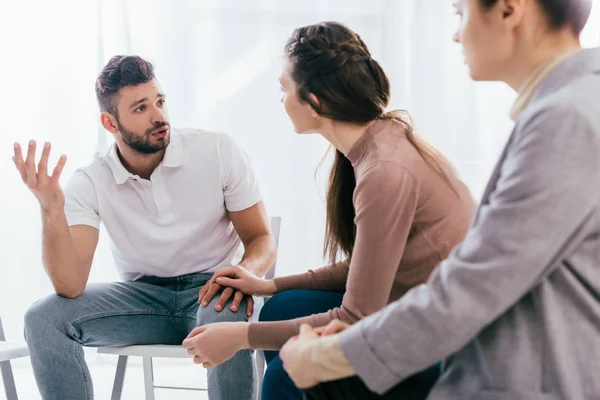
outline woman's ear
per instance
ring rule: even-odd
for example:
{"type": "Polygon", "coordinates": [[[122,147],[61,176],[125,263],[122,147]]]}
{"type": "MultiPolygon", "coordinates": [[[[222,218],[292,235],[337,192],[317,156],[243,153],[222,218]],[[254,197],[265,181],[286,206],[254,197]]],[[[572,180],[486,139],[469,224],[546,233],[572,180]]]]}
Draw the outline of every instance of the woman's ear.
{"type": "Polygon", "coordinates": [[[319,115],[315,109],[315,108],[320,109],[321,107],[320,101],[318,97],[312,93],[309,93],[309,105],[311,109],[311,115],[314,119],[315,118],[319,117],[319,115]]]}
{"type": "Polygon", "coordinates": [[[500,0],[496,6],[500,12],[499,16],[500,15],[503,21],[513,28],[520,24],[523,19],[524,15],[525,8],[528,6],[524,0],[500,0]]]}

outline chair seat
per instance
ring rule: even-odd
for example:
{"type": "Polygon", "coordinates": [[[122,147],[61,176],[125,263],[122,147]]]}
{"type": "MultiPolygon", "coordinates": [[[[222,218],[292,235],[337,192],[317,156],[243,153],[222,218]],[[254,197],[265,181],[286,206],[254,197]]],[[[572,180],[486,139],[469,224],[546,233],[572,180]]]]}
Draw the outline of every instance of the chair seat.
{"type": "Polygon", "coordinates": [[[153,357],[162,358],[193,358],[193,356],[188,354],[186,349],[185,349],[180,345],[133,345],[135,346],[117,347],[104,347],[98,348],[98,353],[103,354],[110,354],[128,356],[153,357]]]}
{"type": "Polygon", "coordinates": [[[26,344],[19,343],[15,343],[0,341],[0,362],[2,362],[10,360],[29,356],[29,350],[26,344]]]}

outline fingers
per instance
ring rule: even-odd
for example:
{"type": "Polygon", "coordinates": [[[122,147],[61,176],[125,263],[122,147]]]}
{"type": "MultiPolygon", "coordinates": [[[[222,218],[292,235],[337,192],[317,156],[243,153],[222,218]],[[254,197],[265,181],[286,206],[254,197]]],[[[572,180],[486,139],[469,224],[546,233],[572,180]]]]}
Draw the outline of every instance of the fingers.
{"type": "Polygon", "coordinates": [[[66,163],[67,158],[66,155],[61,155],[58,162],[53,171],[52,175],[51,180],[53,184],[58,184],[59,179],[62,172],[66,163]]]}
{"type": "Polygon", "coordinates": [[[244,293],[238,290],[237,292],[236,290],[234,297],[231,307],[230,306],[231,311],[236,312],[237,312],[244,297],[244,293]]]}
{"type": "Polygon", "coordinates": [[[15,142],[14,145],[14,159],[20,159],[22,162],[23,160],[22,151],[21,147],[19,143],[15,142]]]}
{"type": "Polygon", "coordinates": [[[16,167],[19,172],[24,183],[27,183],[27,175],[25,167],[25,163],[22,154],[21,146],[17,143],[15,143],[14,146],[14,150],[13,163],[14,161],[16,167]]]}
{"type": "Polygon", "coordinates": [[[299,331],[299,336],[298,334],[299,339],[309,339],[318,338],[318,335],[314,330],[311,325],[305,323],[303,324],[302,324],[299,331]]]}
{"type": "MultiPolygon", "coordinates": [[[[207,293],[215,282],[215,280],[213,276],[209,281],[206,282],[204,286],[200,289],[199,299],[199,303],[202,304],[204,303],[204,299],[207,293]]],[[[207,299],[206,304],[207,305],[211,301],[207,299]]]]}
{"type": "Polygon", "coordinates": [[[190,348],[190,340],[197,335],[203,332],[206,328],[206,326],[201,326],[193,329],[188,335],[186,339],[182,342],[183,347],[190,348]]]}
{"type": "Polygon", "coordinates": [[[217,283],[222,286],[225,286],[233,288],[239,290],[241,285],[241,279],[234,279],[227,277],[218,277],[216,280],[217,283]]]}
{"type": "Polygon", "coordinates": [[[51,147],[49,142],[45,142],[44,146],[40,160],[38,164],[38,182],[42,184],[46,182],[48,179],[47,173],[48,161],[51,147]]]}
{"type": "Polygon", "coordinates": [[[194,363],[197,364],[202,364],[203,367],[209,369],[207,368],[212,368],[214,365],[211,363],[207,361],[203,361],[202,357],[198,356],[195,356],[193,360],[194,363]]]}
{"type": "Polygon", "coordinates": [[[207,307],[208,305],[212,300],[215,295],[221,290],[221,286],[219,284],[215,283],[206,283],[208,284],[205,284],[209,286],[207,291],[203,299],[202,300],[202,305],[203,307],[207,307]]]}
{"type": "Polygon", "coordinates": [[[247,296],[247,317],[250,318],[253,316],[254,312],[254,298],[251,296],[247,296]]]}
{"type": "MultiPolygon", "coordinates": [[[[201,365],[205,368],[211,368],[215,366],[210,362],[208,361],[204,361],[204,359],[200,356],[194,356],[194,364],[203,364],[201,365]]],[[[195,354],[193,352],[191,353],[188,351],[189,354],[191,355],[195,354]]]]}
{"type": "MultiPolygon", "coordinates": [[[[51,144],[47,142],[44,146],[41,157],[36,170],[35,156],[37,144],[34,140],[30,140],[28,147],[27,156],[24,161],[21,146],[17,143],[14,144],[14,152],[13,161],[19,172],[23,181],[31,188],[37,187],[38,184],[45,184],[48,180],[48,162],[51,149],[51,144]]],[[[51,179],[52,183],[57,183],[66,163],[66,156],[62,155],[59,160],[53,171],[51,179]]]]}
{"type": "Polygon", "coordinates": [[[332,324],[333,324],[338,320],[333,320],[326,325],[327,326],[322,326],[314,329],[315,333],[316,333],[319,335],[327,336],[326,332],[327,332],[332,328],[330,328],[332,324]]]}
{"type": "Polygon", "coordinates": [[[198,303],[198,304],[202,304],[203,297],[204,297],[207,291],[209,286],[207,281],[207,283],[199,290],[198,303]]]}
{"type": "Polygon", "coordinates": [[[230,299],[234,292],[234,288],[228,287],[223,290],[223,291],[215,307],[217,311],[222,311],[227,301],[230,299]]]}
{"type": "Polygon", "coordinates": [[[314,332],[312,326],[306,323],[303,323],[300,327],[299,335],[302,336],[314,334],[314,332]]]}
{"type": "Polygon", "coordinates": [[[284,363],[285,365],[286,359],[291,350],[289,349],[293,348],[294,343],[299,340],[297,335],[292,337],[280,348],[279,355],[281,359],[284,363]]]}
{"type": "Polygon", "coordinates": [[[326,326],[322,329],[321,333],[323,336],[327,336],[336,334],[346,329],[349,325],[339,320],[333,320],[326,326]]]}
{"type": "Polygon", "coordinates": [[[216,271],[213,275],[213,279],[215,279],[219,277],[236,277],[236,267],[225,267],[227,268],[222,268],[216,271]]]}
{"type": "Polygon", "coordinates": [[[35,161],[36,143],[34,140],[30,140],[28,150],[27,156],[25,162],[25,169],[27,174],[27,178],[26,182],[31,189],[37,185],[37,174],[35,166],[35,161]]]}

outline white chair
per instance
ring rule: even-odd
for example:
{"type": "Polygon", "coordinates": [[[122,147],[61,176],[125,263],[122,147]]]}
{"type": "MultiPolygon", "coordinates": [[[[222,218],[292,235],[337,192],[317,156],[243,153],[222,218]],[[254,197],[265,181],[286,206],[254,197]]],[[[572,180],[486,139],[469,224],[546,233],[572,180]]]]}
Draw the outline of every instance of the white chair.
{"type": "MultiPolygon", "coordinates": [[[[122,392],[128,357],[133,356],[142,357],[143,361],[145,396],[146,400],[155,400],[154,392],[155,388],[164,389],[189,390],[198,391],[208,391],[204,388],[196,388],[169,386],[158,386],[154,384],[153,362],[153,358],[192,358],[183,347],[176,345],[134,345],[136,346],[118,347],[104,347],[98,348],[98,353],[103,354],[113,354],[119,356],[115,376],[111,400],[120,400],[122,392]]],[[[264,372],[265,359],[262,350],[255,352],[255,359],[258,375],[258,397],[260,400],[260,395],[264,372]]],[[[271,220],[271,229],[275,238],[277,247],[278,247],[281,224],[281,217],[273,217],[271,220]]],[[[271,278],[275,275],[276,262],[264,277],[271,278]]]]}
{"type": "Polygon", "coordinates": [[[2,324],[0,317],[0,367],[4,384],[4,388],[7,400],[18,400],[12,369],[10,364],[10,360],[29,356],[29,351],[27,345],[23,344],[6,342],[2,324]]]}
{"type": "MultiPolygon", "coordinates": [[[[255,350],[255,362],[257,370],[258,380],[258,399],[260,400],[261,396],[262,386],[265,370],[266,362],[264,352],[263,350],[255,350]]],[[[272,279],[275,277],[276,267],[276,263],[265,275],[265,279],[272,279]]],[[[264,296],[263,298],[265,303],[271,296],[264,296]]],[[[279,225],[278,229],[276,238],[278,238],[279,232],[279,225]]]]}

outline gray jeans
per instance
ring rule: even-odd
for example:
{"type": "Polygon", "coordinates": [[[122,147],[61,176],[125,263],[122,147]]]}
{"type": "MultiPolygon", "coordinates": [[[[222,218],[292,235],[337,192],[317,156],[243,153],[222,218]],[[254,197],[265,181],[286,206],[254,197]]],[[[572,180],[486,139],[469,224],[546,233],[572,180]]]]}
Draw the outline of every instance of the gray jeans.
{"type": "MultiPolygon", "coordinates": [[[[84,358],[82,346],[100,347],[145,344],[164,344],[179,345],[194,327],[214,322],[229,321],[247,321],[245,304],[235,313],[226,308],[220,312],[215,311],[216,296],[207,308],[199,307],[197,302],[199,289],[211,278],[213,274],[192,274],[171,278],[145,277],[137,281],[131,282],[90,284],[79,298],[73,299],[52,295],[36,302],[27,311],[25,317],[25,334],[31,355],[31,360],[37,385],[44,400],[93,400],[92,379],[84,358]]],[[[210,400],[250,400],[252,396],[256,379],[251,350],[242,350],[222,365],[208,370],[208,391],[210,400]]]]}

